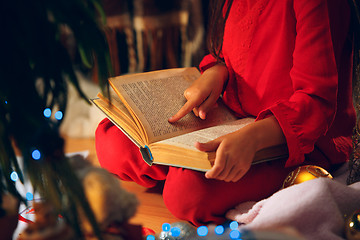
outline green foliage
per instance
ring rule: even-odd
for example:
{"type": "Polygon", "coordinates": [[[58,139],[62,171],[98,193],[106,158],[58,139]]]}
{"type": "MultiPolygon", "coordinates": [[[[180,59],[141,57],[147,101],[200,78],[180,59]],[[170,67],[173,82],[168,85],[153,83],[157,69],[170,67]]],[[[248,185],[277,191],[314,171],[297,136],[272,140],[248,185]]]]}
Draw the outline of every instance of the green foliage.
{"type": "Polygon", "coordinates": [[[10,173],[15,170],[23,181],[23,175],[20,170],[14,152],[13,143],[20,149],[24,161],[25,169],[24,174],[28,176],[35,190],[43,197],[53,203],[61,214],[74,226],[78,226],[75,208],[80,206],[86,212],[98,233],[94,217],[86,200],[80,183],[71,168],[64,154],[63,141],[59,133],[60,121],[44,117],[43,109],[56,107],[65,114],[67,99],[67,81],[74,85],[80,95],[87,101],[87,97],[80,87],[75,72],[74,58],[63,41],[64,29],[70,31],[76,40],[76,50],[79,54],[81,67],[92,69],[97,65],[99,83],[103,91],[107,86],[107,79],[112,73],[108,47],[103,31],[103,26],[105,17],[100,0],[12,0],[0,2],[0,19],[2,39],[0,61],[0,193],[9,192],[21,198],[10,178],[10,173]],[[33,149],[38,149],[41,153],[41,158],[35,161],[31,156],[33,149]]]}

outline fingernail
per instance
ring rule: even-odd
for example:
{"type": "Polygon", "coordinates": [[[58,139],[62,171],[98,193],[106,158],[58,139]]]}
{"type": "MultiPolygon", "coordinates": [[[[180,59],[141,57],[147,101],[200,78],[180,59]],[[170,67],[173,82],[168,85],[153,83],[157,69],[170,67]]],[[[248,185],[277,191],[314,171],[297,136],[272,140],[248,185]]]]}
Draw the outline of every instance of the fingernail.
{"type": "Polygon", "coordinates": [[[205,119],[206,117],[206,116],[205,112],[201,111],[200,110],[199,115],[201,119],[205,119]]]}

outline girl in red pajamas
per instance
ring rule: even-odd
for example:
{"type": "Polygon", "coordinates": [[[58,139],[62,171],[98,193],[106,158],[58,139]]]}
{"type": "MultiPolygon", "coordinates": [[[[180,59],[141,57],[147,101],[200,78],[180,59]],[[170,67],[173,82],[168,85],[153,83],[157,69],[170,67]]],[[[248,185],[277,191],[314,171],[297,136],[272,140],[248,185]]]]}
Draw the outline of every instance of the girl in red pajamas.
{"type": "Polygon", "coordinates": [[[355,121],[355,113],[352,103],[351,86],[352,46],[349,27],[350,11],[346,1],[337,0],[229,0],[221,7],[215,8],[213,30],[210,37],[210,54],[205,57],[200,65],[202,75],[184,94],[188,102],[176,114],[169,118],[169,122],[175,122],[192,111],[203,120],[223,91],[223,100],[240,118],[252,116],[257,119],[254,123],[235,132],[207,143],[197,143],[196,147],[202,151],[216,151],[215,163],[212,169],[206,173],[173,167],[159,166],[149,167],[142,159],[138,149],[123,133],[106,118],[101,122],[96,132],[96,147],[100,165],[124,180],[133,181],[146,187],[154,187],[158,181],[165,180],[163,195],[166,206],[178,218],[189,221],[195,225],[223,222],[226,211],[245,201],[257,201],[268,197],[280,188],[287,174],[299,165],[312,164],[323,167],[330,171],[338,165],[347,161],[352,148],[351,136],[355,121]],[[283,161],[269,162],[250,166],[256,150],[282,143],[286,143],[289,150],[289,158],[283,161]],[[215,16],[224,16],[225,20],[221,21],[215,16]]]}

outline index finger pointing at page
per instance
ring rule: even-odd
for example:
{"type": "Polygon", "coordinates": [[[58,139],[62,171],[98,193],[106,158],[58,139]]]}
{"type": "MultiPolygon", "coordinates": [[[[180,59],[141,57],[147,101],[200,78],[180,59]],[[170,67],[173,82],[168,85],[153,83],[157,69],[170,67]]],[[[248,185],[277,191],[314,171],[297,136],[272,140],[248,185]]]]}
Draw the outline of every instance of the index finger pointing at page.
{"type": "Polygon", "coordinates": [[[192,109],[197,105],[193,102],[189,101],[187,101],[180,109],[177,113],[168,119],[169,122],[172,123],[173,123],[179,120],[187,114],[192,111],[192,109]]]}

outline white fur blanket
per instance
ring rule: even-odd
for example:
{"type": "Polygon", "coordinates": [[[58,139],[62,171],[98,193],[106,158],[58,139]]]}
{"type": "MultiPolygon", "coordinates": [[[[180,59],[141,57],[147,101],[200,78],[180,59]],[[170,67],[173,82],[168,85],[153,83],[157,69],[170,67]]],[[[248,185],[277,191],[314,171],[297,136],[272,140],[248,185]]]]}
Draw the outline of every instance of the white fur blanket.
{"type": "Polygon", "coordinates": [[[327,240],[344,239],[346,216],[350,216],[354,211],[360,209],[360,182],[347,186],[345,183],[347,173],[345,165],[342,173],[333,179],[321,178],[311,180],[280,190],[268,198],[258,202],[249,202],[240,204],[234,209],[230,210],[227,214],[227,218],[234,220],[240,223],[245,223],[240,227],[246,229],[255,230],[274,229],[288,226],[297,230],[304,238],[308,239],[327,240]]]}

